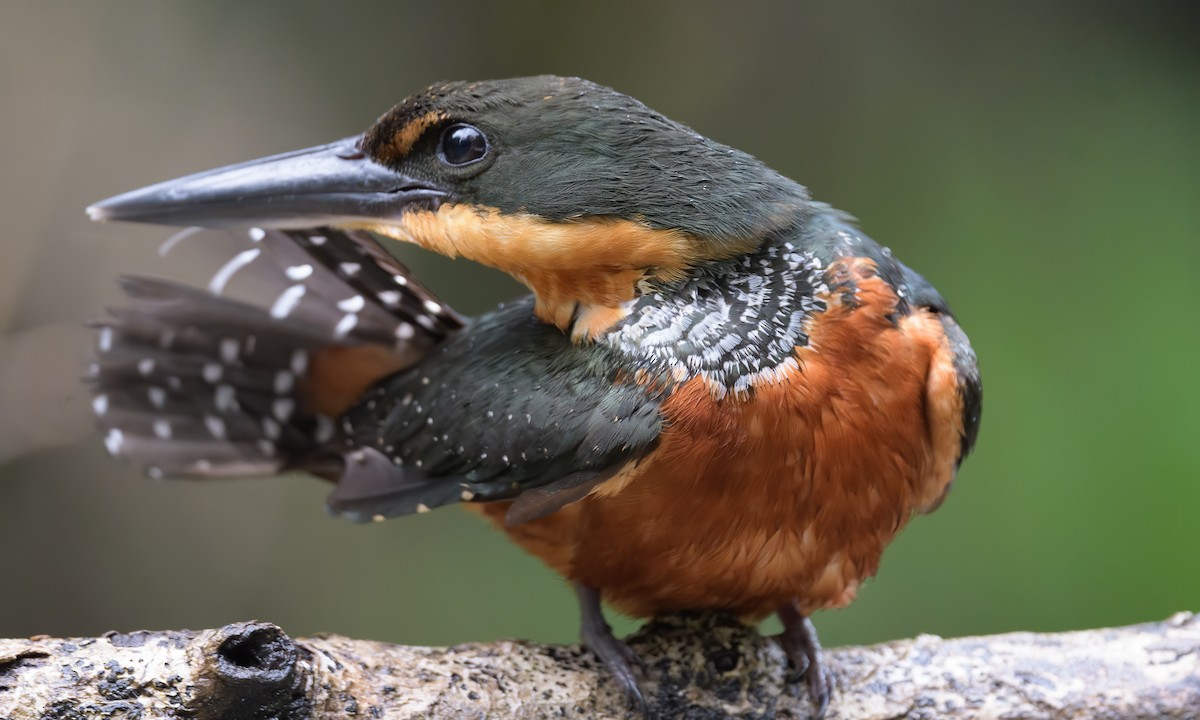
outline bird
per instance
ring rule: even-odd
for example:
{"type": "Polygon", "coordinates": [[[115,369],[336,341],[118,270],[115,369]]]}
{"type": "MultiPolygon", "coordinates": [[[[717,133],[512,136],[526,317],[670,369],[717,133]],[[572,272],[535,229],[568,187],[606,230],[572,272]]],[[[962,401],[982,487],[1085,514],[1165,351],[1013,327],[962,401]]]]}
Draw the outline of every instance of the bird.
{"type": "Polygon", "coordinates": [[[228,233],[233,249],[205,288],[142,274],[120,279],[129,303],[97,322],[97,351],[89,372],[93,405],[108,451],[158,477],[199,478],[305,472],[333,483],[326,505],[334,515],[368,523],[460,503],[481,515],[571,583],[580,605],[582,642],[600,659],[633,705],[648,713],[635,655],[606,624],[602,604],[639,619],[677,611],[723,611],[752,622],[777,614],[781,646],[809,691],[815,717],[825,715],[834,685],[810,616],[820,609],[845,607],[877,569],[882,552],[912,517],[939,508],[976,439],[983,405],[977,357],[948,304],[932,285],[859,229],[854,217],[813,199],[807,189],[748,154],[716,142],[623,93],[576,77],[538,76],[490,81],[436,83],[406,98],[358,135],[320,146],[207,171],[117,195],[87,208],[92,220],[145,222],[228,233]],[[500,269],[527,287],[530,294],[473,318],[458,314],[417,279],[388,248],[393,240],[500,269]],[[233,296],[231,287],[240,282],[259,292],[257,302],[233,296]]]}

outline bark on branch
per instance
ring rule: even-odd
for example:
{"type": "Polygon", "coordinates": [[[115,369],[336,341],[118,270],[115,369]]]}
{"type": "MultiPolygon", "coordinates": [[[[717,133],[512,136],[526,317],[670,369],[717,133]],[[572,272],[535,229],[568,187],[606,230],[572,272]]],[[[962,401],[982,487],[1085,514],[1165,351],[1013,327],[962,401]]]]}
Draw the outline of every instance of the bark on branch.
{"type": "MultiPolygon", "coordinates": [[[[207,631],[111,633],[99,638],[0,640],[0,720],[73,720],[85,718],[194,718],[200,720],[367,718],[632,718],[624,701],[590,654],[576,646],[546,646],[517,641],[441,648],[405,647],[333,636],[292,639],[272,624],[249,621],[207,631]]],[[[948,640],[927,636],[873,646],[833,649],[827,654],[837,683],[829,718],[1200,718],[1200,618],[1185,612],[1160,623],[1059,634],[1024,633],[948,640]]],[[[657,718],[804,718],[810,711],[804,689],[789,679],[784,657],[776,642],[723,616],[671,616],[650,624],[629,641],[643,659],[646,690],[657,718]]]]}

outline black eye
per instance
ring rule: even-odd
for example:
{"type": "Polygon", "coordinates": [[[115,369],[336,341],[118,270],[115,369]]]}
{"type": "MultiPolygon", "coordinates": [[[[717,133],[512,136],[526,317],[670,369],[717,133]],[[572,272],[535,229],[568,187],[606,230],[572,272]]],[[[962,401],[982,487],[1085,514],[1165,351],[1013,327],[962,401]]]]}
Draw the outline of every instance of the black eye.
{"type": "Polygon", "coordinates": [[[440,155],[447,164],[458,166],[464,165],[479,160],[487,153],[488,145],[486,136],[476,127],[462,123],[449,126],[442,133],[440,144],[440,155]]]}

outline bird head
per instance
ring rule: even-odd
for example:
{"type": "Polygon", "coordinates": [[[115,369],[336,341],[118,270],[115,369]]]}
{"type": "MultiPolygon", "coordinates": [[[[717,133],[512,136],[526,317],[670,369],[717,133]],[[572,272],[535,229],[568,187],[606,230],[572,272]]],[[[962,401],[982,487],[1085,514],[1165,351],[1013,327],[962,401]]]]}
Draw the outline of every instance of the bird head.
{"type": "Polygon", "coordinates": [[[713,141],[618,92],[578,78],[543,76],[493,81],[437,83],[409,97],[383,115],[365,133],[321,146],[207,171],[116,196],[87,208],[91,218],[212,227],[239,225],[298,228],[330,225],[368,230],[453,257],[461,256],[505,271],[533,290],[538,316],[580,336],[595,336],[623,315],[622,306],[648,287],[677,280],[699,265],[749,252],[769,237],[795,225],[808,210],[807,191],[748,155],[713,141]]]}

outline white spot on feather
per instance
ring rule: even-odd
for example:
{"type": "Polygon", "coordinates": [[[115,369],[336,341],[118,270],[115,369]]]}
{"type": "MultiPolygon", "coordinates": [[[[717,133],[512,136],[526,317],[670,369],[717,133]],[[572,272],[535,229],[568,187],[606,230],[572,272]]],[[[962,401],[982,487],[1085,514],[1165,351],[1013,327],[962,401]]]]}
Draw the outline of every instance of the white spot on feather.
{"type": "Polygon", "coordinates": [[[232,364],[237,361],[239,352],[239,343],[237,339],[232,337],[225,337],[220,342],[220,353],[222,361],[228,364],[232,364]]]}
{"type": "Polygon", "coordinates": [[[302,264],[300,265],[290,266],[285,269],[285,273],[290,280],[297,281],[303,280],[311,276],[314,270],[311,264],[302,264]]]}
{"type": "Polygon", "coordinates": [[[224,368],[219,364],[215,362],[209,362],[204,364],[202,371],[202,378],[210,384],[214,384],[220,381],[224,372],[224,368]]]}
{"type": "Polygon", "coordinates": [[[295,375],[300,376],[306,372],[308,363],[308,355],[306,351],[302,349],[297,349],[291,354],[290,365],[292,371],[295,375]]]}
{"type": "Polygon", "coordinates": [[[92,401],[92,407],[94,412],[97,417],[103,417],[108,410],[109,402],[107,395],[101,394],[94,397],[92,401]]]}
{"type": "Polygon", "coordinates": [[[270,310],[271,317],[278,319],[286,318],[292,311],[300,301],[306,292],[305,285],[297,284],[289,287],[280,294],[273,304],[270,310]]]}
{"type": "Polygon", "coordinates": [[[226,426],[224,420],[219,417],[207,414],[204,418],[205,425],[211,435],[218,440],[224,440],[226,437],[226,426]]]}
{"type": "Polygon", "coordinates": [[[155,436],[161,439],[170,439],[172,435],[172,429],[170,424],[167,420],[159,418],[159,419],[154,420],[152,425],[155,436]]]}
{"type": "Polygon", "coordinates": [[[294,384],[294,380],[295,376],[290,372],[286,370],[280,370],[275,374],[273,384],[275,393],[281,395],[290,392],[294,384]]]}
{"type": "Polygon", "coordinates": [[[295,406],[295,402],[290,398],[278,398],[272,404],[272,414],[281,422],[287,422],[291,416],[295,406]]]}
{"type": "Polygon", "coordinates": [[[241,269],[256,259],[261,253],[261,248],[251,248],[237,254],[221,267],[209,282],[208,289],[213,295],[220,295],[224,290],[230,279],[241,269]]]}
{"type": "Polygon", "coordinates": [[[337,307],[342,311],[348,313],[356,313],[361,311],[365,305],[365,301],[362,295],[356,295],[337,302],[337,307]]]}
{"type": "Polygon", "coordinates": [[[268,417],[264,417],[261,421],[261,425],[264,433],[269,440],[278,440],[281,434],[282,429],[279,423],[272,418],[268,417]]]}
{"type": "Polygon", "coordinates": [[[324,415],[319,415],[316,419],[316,427],[314,437],[317,443],[326,443],[331,439],[334,433],[334,424],[332,419],[324,415]]]}
{"type": "Polygon", "coordinates": [[[229,412],[238,410],[235,397],[236,392],[233,386],[225,384],[218,386],[215,391],[214,398],[214,406],[220,412],[229,412]]]}
{"type": "Polygon", "coordinates": [[[175,246],[184,239],[203,229],[202,227],[196,226],[184,228],[184,229],[172,235],[168,238],[159,246],[158,251],[159,256],[165,256],[173,250],[175,246]]]}
{"type": "Polygon", "coordinates": [[[114,456],[118,455],[124,443],[124,433],[119,429],[113,427],[107,434],[104,440],[105,447],[110,454],[114,456]]]}
{"type": "Polygon", "coordinates": [[[334,330],[335,336],[340,338],[346,335],[357,325],[358,319],[358,315],[354,313],[346,313],[337,324],[334,330]]]}

